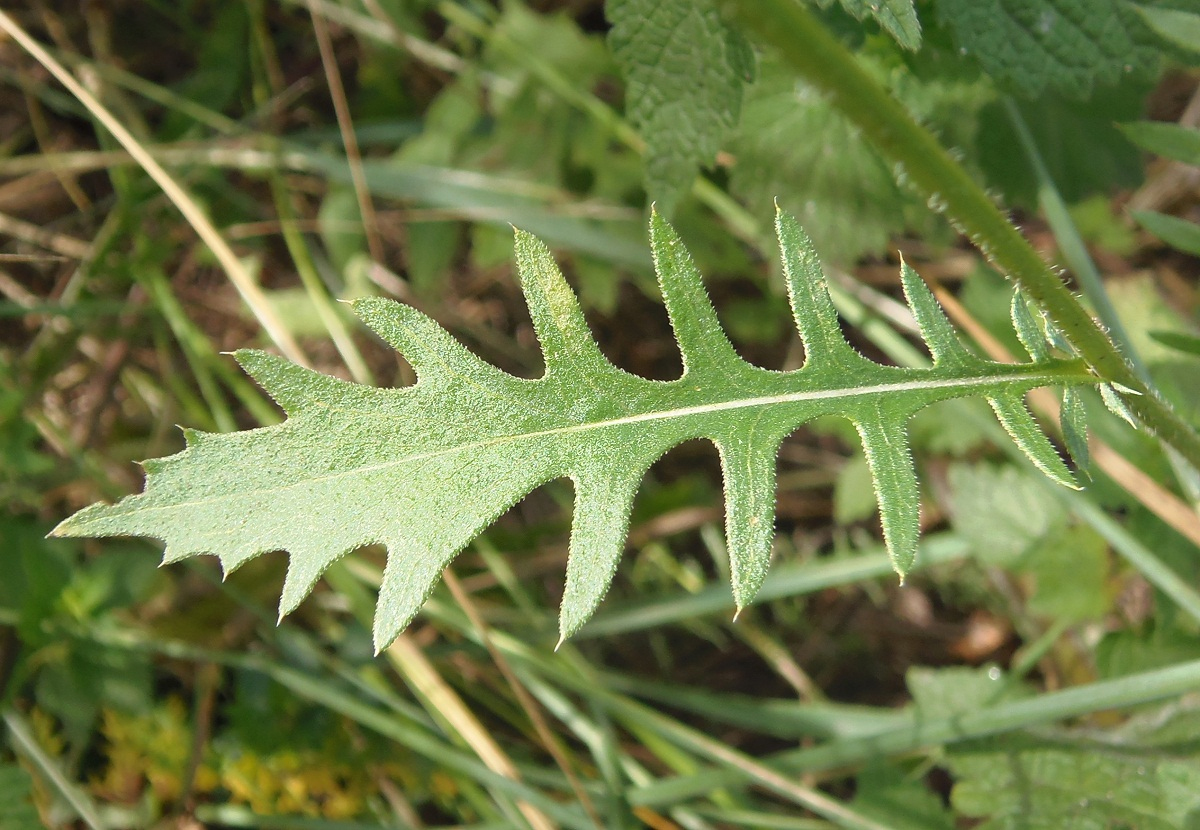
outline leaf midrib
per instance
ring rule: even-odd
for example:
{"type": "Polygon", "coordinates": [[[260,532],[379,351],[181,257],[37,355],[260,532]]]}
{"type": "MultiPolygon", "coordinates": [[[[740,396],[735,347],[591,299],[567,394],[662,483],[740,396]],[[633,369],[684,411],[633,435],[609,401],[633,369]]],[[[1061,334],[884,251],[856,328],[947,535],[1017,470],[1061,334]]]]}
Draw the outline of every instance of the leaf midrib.
{"type": "MultiPolygon", "coordinates": [[[[663,410],[656,410],[613,419],[576,424],[544,430],[509,434],[480,441],[457,444],[429,452],[405,456],[374,465],[356,467],[323,476],[309,478],[279,487],[258,489],[247,493],[267,494],[282,493],[295,488],[321,484],[349,476],[371,473],[408,463],[418,462],[457,452],[485,449],[509,442],[611,428],[634,424],[773,405],[840,398],[852,398],[878,394],[975,387],[1020,380],[1036,385],[1060,385],[1071,380],[1072,363],[1064,361],[1051,366],[1024,364],[997,364],[1006,370],[1003,374],[987,375],[973,375],[966,377],[910,380],[866,386],[808,390],[663,410]]],[[[137,507],[139,513],[190,508],[218,502],[246,493],[232,493],[169,505],[137,507]]]]}

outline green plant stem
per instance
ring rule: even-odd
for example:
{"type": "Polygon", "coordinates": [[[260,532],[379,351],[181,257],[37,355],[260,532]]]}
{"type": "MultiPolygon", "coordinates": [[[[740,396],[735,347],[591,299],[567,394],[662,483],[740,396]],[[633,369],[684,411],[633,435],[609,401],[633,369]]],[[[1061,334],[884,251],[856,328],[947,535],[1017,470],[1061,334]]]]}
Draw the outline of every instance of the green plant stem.
{"type": "Polygon", "coordinates": [[[1200,436],[1143,383],[1113,344],[1038,254],[967,172],[889,93],[860,66],[853,55],[795,0],[736,0],[734,6],[748,30],[778,50],[789,65],[811,84],[825,93],[836,107],[859,128],[879,153],[891,162],[896,175],[928,199],[932,208],[945,211],[949,219],[1004,273],[1037,302],[1099,376],[1139,393],[1126,395],[1126,403],[1140,420],[1170,443],[1194,465],[1200,466],[1200,436]]]}
{"type": "Polygon", "coordinates": [[[1007,96],[1002,99],[1006,114],[1016,133],[1038,183],[1038,202],[1050,226],[1064,262],[1074,275],[1083,294],[1091,304],[1097,316],[1106,328],[1111,341],[1123,351],[1132,369],[1144,380],[1149,380],[1145,365],[1131,344],[1129,336],[1103,284],[1102,279],[1086,248],[1071,218],[1066,204],[1054,183],[1034,138],[1014,101],[1007,96]]]}
{"type": "MultiPolygon", "coordinates": [[[[1149,369],[1136,350],[1105,288],[1100,274],[1044,161],[1035,139],[1014,101],[1007,97],[1003,101],[1007,115],[1017,134],[1038,182],[1038,201],[1054,235],[1062,257],[1114,343],[1126,356],[1134,372],[1148,385],[1153,384],[1149,369]]],[[[1171,448],[1165,447],[1167,456],[1177,479],[1192,502],[1200,502],[1200,474],[1171,448]]]]}

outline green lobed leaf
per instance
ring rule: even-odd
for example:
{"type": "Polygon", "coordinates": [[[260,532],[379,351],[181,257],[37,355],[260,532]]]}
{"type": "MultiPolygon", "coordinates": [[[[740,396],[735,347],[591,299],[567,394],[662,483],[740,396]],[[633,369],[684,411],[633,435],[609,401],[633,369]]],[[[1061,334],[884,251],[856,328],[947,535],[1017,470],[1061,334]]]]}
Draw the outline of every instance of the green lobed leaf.
{"type": "MultiPolygon", "coordinates": [[[[1135,429],[1139,428],[1136,418],[1112,385],[1106,383],[1098,385],[1102,400],[1108,410],[1119,417],[1135,429]]],[[[1136,393],[1135,391],[1126,389],[1125,394],[1136,393]]]]}
{"type": "Polygon", "coordinates": [[[172,457],[145,462],[146,489],[113,505],[94,504],[61,523],[53,533],[64,536],[141,535],[165,540],[164,562],[215,552],[227,572],[263,553],[282,549],[291,554],[280,605],[281,616],[296,608],[330,564],[359,546],[381,543],[389,550],[374,623],[376,647],[388,645],[418,612],[441,572],[464,546],[529,491],[554,478],[571,478],[577,497],[561,616],[562,636],[578,631],[606,592],[624,547],[632,500],[649,466],[667,450],[689,439],[708,438],[718,449],[725,483],[726,529],[734,597],[739,608],[751,602],[766,575],[773,537],[776,454],[781,441],[801,424],[824,415],[845,417],[857,428],[873,478],[886,542],[895,569],[902,577],[914,562],[920,500],[905,428],[910,415],[934,402],[969,395],[986,397],[1032,457],[1055,453],[1024,407],[1022,396],[1031,388],[1095,382],[1080,360],[1050,360],[1000,365],[974,356],[961,345],[930,292],[910,268],[902,274],[906,294],[935,359],[930,368],[880,366],[857,353],[844,338],[811,241],[792,217],[781,213],[776,219],[788,296],[807,359],[800,369],[783,373],[754,366],[739,358],[721,327],[692,259],[673,229],[656,212],[650,222],[651,248],[664,300],[682,355],[683,375],[673,382],[652,381],[623,372],[604,357],[589,331],[577,300],[544,244],[518,230],[515,248],[521,283],[545,361],[545,375],[535,380],[518,379],[476,358],[431,319],[412,308],[374,297],[353,302],[353,311],[409,361],[419,380],[410,388],[382,389],[341,382],[260,351],[242,350],[235,356],[289,416],[282,424],[222,436],[185,429],[186,449],[172,457]]]}
{"type": "Polygon", "coordinates": [[[626,79],[626,110],[646,141],[646,190],[664,213],[670,215],[679,199],[689,190],[699,168],[712,165],[724,134],[738,122],[743,86],[754,78],[754,55],[738,30],[723,23],[716,0],[608,0],[604,10],[612,26],[609,36],[610,47],[626,79]]]}
{"type": "Polygon", "coordinates": [[[1156,37],[1127,0],[937,0],[937,17],[951,32],[962,55],[973,55],[990,75],[1021,96],[1035,99],[1048,89],[1079,100],[1088,96],[1094,85],[1113,84],[1126,75],[1149,75],[1158,65],[1160,55],[1156,37]]]}
{"type": "MultiPolygon", "coordinates": [[[[870,14],[905,50],[916,51],[921,47],[921,26],[912,0],[840,0],[842,7],[857,20],[862,20],[870,14]]],[[[819,6],[824,9],[831,5],[832,0],[817,0],[819,6]]]]}

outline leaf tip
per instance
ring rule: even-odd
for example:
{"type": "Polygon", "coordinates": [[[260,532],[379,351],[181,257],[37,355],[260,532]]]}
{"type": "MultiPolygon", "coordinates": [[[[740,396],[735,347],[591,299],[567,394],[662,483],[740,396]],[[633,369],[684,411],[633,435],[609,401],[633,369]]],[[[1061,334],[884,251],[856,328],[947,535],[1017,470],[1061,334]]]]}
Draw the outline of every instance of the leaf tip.
{"type": "Polygon", "coordinates": [[[75,514],[58,523],[55,527],[46,534],[46,538],[66,538],[73,536],[72,528],[72,524],[75,518],[75,514]]]}

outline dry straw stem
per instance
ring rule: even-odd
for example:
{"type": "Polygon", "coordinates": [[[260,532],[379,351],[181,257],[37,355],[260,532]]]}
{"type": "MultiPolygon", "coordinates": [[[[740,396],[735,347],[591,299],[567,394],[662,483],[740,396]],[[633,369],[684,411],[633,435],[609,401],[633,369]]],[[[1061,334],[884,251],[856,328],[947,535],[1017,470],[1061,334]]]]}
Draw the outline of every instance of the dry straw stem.
{"type": "Polygon", "coordinates": [[[315,0],[309,0],[309,9],[324,71],[343,143],[370,255],[374,263],[382,263],[384,256],[374,209],[363,168],[361,154],[342,80],[337,64],[331,36],[315,0]]]}
{"type": "MultiPolygon", "coordinates": [[[[454,690],[440,675],[422,651],[407,634],[400,634],[387,648],[385,654],[397,671],[450,725],[468,744],[491,771],[518,782],[521,777],[515,765],[454,690]]],[[[554,830],[556,825],[537,807],[521,800],[517,805],[523,816],[535,830],[554,830]]]]}
{"type": "Polygon", "coordinates": [[[173,202],[204,243],[209,247],[246,303],[273,342],[288,359],[305,366],[310,365],[303,351],[280,319],[256,282],[191,195],[178,183],[167,172],[128,130],[57,61],[8,14],[0,9],[0,28],[8,34],[51,73],[113,136],[173,202]]]}

